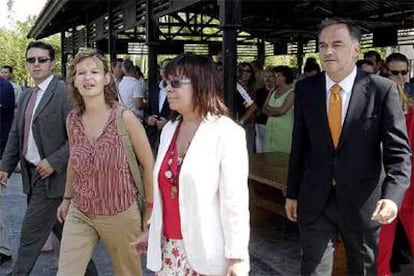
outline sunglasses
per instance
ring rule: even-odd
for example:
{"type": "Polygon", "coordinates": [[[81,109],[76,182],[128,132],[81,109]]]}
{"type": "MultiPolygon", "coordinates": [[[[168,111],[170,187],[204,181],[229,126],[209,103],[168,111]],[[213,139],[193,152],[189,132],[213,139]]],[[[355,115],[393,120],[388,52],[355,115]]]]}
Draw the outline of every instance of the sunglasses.
{"type": "Polygon", "coordinates": [[[191,80],[187,78],[180,78],[182,79],[170,80],[162,80],[161,85],[165,90],[168,86],[169,85],[173,88],[179,88],[184,84],[190,84],[191,82],[191,80]]]}
{"type": "Polygon", "coordinates": [[[400,70],[402,71],[394,70],[390,70],[390,72],[391,74],[396,76],[400,74],[403,76],[407,75],[408,71],[406,70],[400,70]]]}
{"type": "Polygon", "coordinates": [[[46,57],[28,57],[27,59],[26,57],[26,62],[32,64],[34,64],[36,61],[37,59],[38,63],[43,64],[51,60],[50,58],[46,57]]]}

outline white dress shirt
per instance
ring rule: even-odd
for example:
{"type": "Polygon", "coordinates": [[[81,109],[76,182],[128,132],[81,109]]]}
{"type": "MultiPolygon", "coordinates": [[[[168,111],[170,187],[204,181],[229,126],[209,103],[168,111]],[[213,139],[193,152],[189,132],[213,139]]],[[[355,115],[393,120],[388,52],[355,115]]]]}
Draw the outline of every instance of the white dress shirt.
{"type": "MultiPolygon", "coordinates": [[[[346,117],[347,111],[352,93],[353,84],[354,84],[357,72],[356,66],[355,66],[352,72],[345,78],[340,82],[338,84],[341,88],[340,94],[342,102],[342,110],[341,125],[343,126],[344,121],[346,117]]],[[[326,82],[326,97],[327,115],[329,111],[329,100],[331,95],[331,91],[330,91],[333,85],[336,84],[325,72],[326,82]]]]}
{"type": "MultiPolygon", "coordinates": [[[[25,155],[25,159],[31,163],[37,165],[41,160],[41,159],[37,145],[34,139],[32,128],[30,126],[29,130],[28,139],[27,151],[25,155]]],[[[53,75],[50,75],[48,78],[38,85],[37,85],[40,89],[37,93],[36,101],[33,110],[31,118],[30,125],[32,125],[33,121],[33,115],[34,115],[39,104],[44,94],[53,78],[53,75]]]]}
{"type": "Polygon", "coordinates": [[[144,98],[144,92],[141,85],[138,80],[134,77],[128,76],[124,76],[121,81],[119,85],[119,95],[120,101],[123,105],[134,113],[138,118],[143,119],[143,110],[138,108],[136,104],[136,98],[144,98]]]}

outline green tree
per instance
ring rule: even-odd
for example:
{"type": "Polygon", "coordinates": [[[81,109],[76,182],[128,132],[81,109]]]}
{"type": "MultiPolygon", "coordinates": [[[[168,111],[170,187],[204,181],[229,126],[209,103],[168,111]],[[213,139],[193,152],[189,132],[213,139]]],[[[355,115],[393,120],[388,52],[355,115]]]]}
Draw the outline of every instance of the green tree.
{"type": "MultiPolygon", "coordinates": [[[[27,21],[23,22],[16,22],[15,27],[12,29],[0,28],[0,45],[0,66],[7,65],[13,66],[14,70],[14,82],[21,84],[26,84],[31,85],[32,81],[27,71],[25,61],[25,51],[28,44],[32,40],[27,38],[27,35],[34,24],[36,19],[35,17],[29,17],[27,21]]],[[[60,35],[55,35],[42,40],[51,44],[55,48],[56,54],[56,67],[55,71],[58,75],[61,71],[61,58],[60,35]]]]}

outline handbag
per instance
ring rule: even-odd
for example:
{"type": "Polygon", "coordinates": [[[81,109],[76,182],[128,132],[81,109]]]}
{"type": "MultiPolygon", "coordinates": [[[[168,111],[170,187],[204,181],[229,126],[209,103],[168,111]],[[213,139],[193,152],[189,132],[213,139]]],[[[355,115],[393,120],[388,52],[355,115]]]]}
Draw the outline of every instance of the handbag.
{"type": "Polygon", "coordinates": [[[128,131],[126,127],[125,122],[122,117],[123,111],[126,109],[119,105],[118,104],[116,112],[116,121],[117,131],[120,138],[122,146],[127,157],[128,164],[130,172],[134,180],[135,185],[137,189],[137,201],[138,205],[141,215],[141,228],[144,229],[143,224],[145,208],[145,192],[143,183],[140,169],[132,144],[128,131]]]}

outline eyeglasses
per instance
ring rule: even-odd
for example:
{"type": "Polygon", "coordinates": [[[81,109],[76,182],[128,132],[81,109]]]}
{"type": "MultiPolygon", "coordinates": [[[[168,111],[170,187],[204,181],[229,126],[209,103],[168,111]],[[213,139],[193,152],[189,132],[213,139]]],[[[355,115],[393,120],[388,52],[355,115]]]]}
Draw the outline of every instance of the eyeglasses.
{"type": "Polygon", "coordinates": [[[182,79],[168,80],[162,80],[161,84],[162,88],[166,89],[169,86],[167,85],[171,85],[172,88],[179,88],[184,84],[190,84],[191,82],[191,80],[187,78],[180,78],[182,79]]]}
{"type": "Polygon", "coordinates": [[[400,70],[402,71],[394,70],[390,70],[391,74],[396,76],[400,74],[403,76],[407,75],[408,71],[406,70],[400,70]]]}
{"type": "Polygon", "coordinates": [[[51,60],[50,58],[46,57],[28,57],[27,59],[26,57],[26,62],[32,64],[34,64],[36,61],[37,59],[38,63],[43,64],[51,60]]]}

